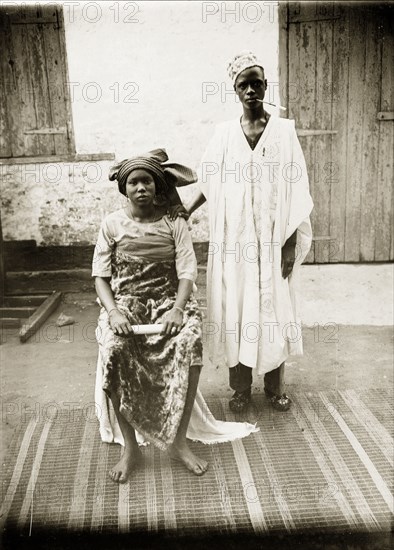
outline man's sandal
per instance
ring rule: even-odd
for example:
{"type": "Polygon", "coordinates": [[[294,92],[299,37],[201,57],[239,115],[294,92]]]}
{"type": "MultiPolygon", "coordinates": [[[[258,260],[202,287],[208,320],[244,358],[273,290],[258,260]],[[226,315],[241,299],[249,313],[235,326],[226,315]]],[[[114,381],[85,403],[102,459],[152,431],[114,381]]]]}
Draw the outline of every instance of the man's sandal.
{"type": "Polygon", "coordinates": [[[270,390],[264,387],[264,391],[272,406],[276,410],[284,412],[289,410],[292,403],[292,400],[284,393],[280,396],[276,394],[270,390]]]}
{"type": "Polygon", "coordinates": [[[251,388],[241,392],[236,391],[231,398],[229,402],[229,406],[230,410],[234,413],[240,413],[245,411],[251,401],[251,388]]]}

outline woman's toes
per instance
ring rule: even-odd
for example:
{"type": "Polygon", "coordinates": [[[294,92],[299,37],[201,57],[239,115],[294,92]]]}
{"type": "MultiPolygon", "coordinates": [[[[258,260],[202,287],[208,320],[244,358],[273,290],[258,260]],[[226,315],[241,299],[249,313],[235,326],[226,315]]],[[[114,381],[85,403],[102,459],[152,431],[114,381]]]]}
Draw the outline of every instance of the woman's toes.
{"type": "Polygon", "coordinates": [[[132,452],[124,452],[121,457],[119,461],[113,469],[109,470],[109,475],[114,482],[121,483],[126,483],[129,479],[133,471],[138,465],[141,459],[141,452],[137,449],[132,452]]]}
{"type": "Polygon", "coordinates": [[[193,471],[195,474],[200,476],[205,474],[206,470],[207,469],[202,468],[201,466],[197,466],[193,471]]]}
{"type": "Polygon", "coordinates": [[[197,467],[198,467],[199,471],[200,471],[200,475],[204,474],[208,469],[208,462],[204,461],[205,462],[200,462],[197,467]]]}

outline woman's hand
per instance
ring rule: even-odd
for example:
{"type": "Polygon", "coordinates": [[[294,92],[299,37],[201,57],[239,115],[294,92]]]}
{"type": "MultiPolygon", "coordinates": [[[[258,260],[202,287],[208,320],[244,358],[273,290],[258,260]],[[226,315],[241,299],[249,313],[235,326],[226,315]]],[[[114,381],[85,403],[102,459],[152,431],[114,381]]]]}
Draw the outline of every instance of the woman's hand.
{"type": "Polygon", "coordinates": [[[131,323],[124,314],[120,312],[116,307],[109,312],[109,321],[111,328],[116,335],[123,336],[127,336],[133,332],[131,323]]]}
{"type": "Polygon", "coordinates": [[[166,315],[163,325],[162,333],[170,336],[174,336],[179,333],[182,325],[183,319],[183,314],[180,309],[176,308],[172,308],[166,315]]]}
{"type": "Polygon", "coordinates": [[[168,211],[168,215],[171,221],[174,221],[177,217],[181,217],[185,219],[186,221],[190,216],[190,215],[186,208],[181,204],[176,204],[178,205],[173,205],[169,206],[168,211]]]}

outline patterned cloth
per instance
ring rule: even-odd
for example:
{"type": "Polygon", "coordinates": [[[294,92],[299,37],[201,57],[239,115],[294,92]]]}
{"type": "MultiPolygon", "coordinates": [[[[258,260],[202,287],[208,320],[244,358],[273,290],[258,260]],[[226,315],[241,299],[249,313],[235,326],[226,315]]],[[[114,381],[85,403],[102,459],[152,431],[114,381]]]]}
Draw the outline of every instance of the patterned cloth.
{"type": "MultiPolygon", "coordinates": [[[[143,335],[117,336],[110,327],[107,312],[102,308],[96,333],[99,346],[103,371],[103,388],[108,395],[114,391],[120,399],[120,411],[130,424],[149,441],[164,450],[174,441],[183,413],[188,385],[189,369],[191,365],[202,365],[202,340],[201,317],[196,300],[191,296],[185,308],[182,329],[177,335],[170,337],[166,335],[143,335]]],[[[126,315],[132,324],[143,324],[162,323],[167,312],[173,307],[176,297],[178,282],[174,260],[154,261],[141,257],[117,247],[112,254],[112,274],[111,285],[118,309],[126,315]]],[[[161,236],[151,236],[152,241],[164,240],[161,236]]]]}
{"type": "MultiPolygon", "coordinates": [[[[201,365],[202,356],[201,317],[195,300],[192,295],[185,308],[182,330],[177,336],[145,335],[123,337],[115,335],[110,327],[106,311],[102,307],[96,333],[99,346],[96,377],[95,400],[102,442],[125,444],[109,395],[109,391],[115,391],[120,398],[120,407],[124,416],[136,430],[137,442],[142,445],[150,441],[163,450],[167,448],[175,437],[183,411],[188,384],[188,373],[191,365],[201,365]]],[[[109,215],[103,220],[95,250],[92,275],[111,279],[112,290],[118,307],[133,323],[144,324],[160,323],[168,310],[172,308],[175,298],[179,279],[197,280],[197,264],[190,235],[185,220],[178,218],[172,223],[167,215],[153,223],[140,223],[130,219],[122,209],[109,215]]],[[[245,437],[259,430],[255,425],[244,422],[226,422],[214,419],[201,394],[197,389],[187,433],[188,438],[207,444],[231,441],[245,437]]]]}

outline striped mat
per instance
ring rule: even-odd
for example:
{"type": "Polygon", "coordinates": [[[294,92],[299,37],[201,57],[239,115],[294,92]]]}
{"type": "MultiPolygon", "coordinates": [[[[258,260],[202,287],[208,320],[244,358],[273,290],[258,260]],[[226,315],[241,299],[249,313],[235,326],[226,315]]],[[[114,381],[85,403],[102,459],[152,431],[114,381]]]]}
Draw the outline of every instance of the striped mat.
{"type": "Polygon", "coordinates": [[[192,475],[165,454],[150,446],[143,448],[144,462],[128,484],[117,486],[107,476],[108,468],[119,460],[120,446],[100,443],[96,420],[82,410],[58,411],[52,416],[26,418],[15,433],[3,471],[3,491],[0,521],[2,530],[28,535],[43,529],[96,533],[159,532],[194,534],[199,532],[264,534],[306,532],[337,532],[349,530],[362,532],[387,531],[393,524],[393,408],[391,394],[382,390],[299,393],[293,388],[294,405],[288,413],[273,411],[262,396],[256,395],[247,416],[237,418],[229,412],[227,399],[208,400],[208,405],[218,419],[258,421],[261,431],[240,441],[210,446],[192,442],[193,450],[211,463],[208,472],[201,478],[192,475]]]}

